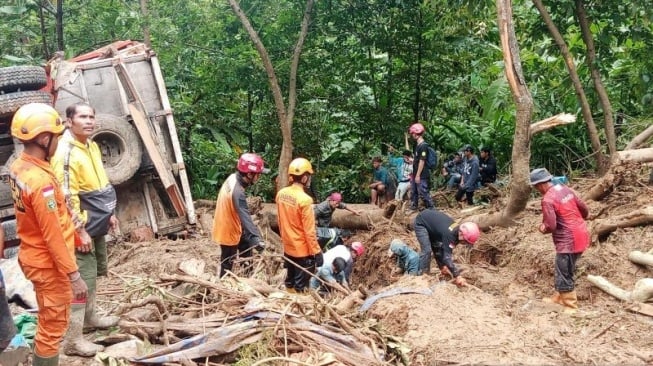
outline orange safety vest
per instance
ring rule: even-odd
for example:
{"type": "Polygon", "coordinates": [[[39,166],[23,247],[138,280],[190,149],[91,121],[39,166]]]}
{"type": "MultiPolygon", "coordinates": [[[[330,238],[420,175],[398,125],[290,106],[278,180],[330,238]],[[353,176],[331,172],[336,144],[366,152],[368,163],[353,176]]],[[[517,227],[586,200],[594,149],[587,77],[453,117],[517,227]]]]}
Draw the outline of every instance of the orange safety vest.
{"type": "Polygon", "coordinates": [[[296,258],[301,258],[311,256],[321,252],[317,239],[315,220],[313,209],[312,207],[313,199],[304,192],[302,185],[296,183],[282,189],[277,193],[276,198],[279,228],[284,248],[284,253],[296,258]]]}
{"type": "Polygon", "coordinates": [[[38,268],[55,268],[63,274],[69,274],[78,270],[75,257],[74,234],[75,229],[70,214],[66,205],[63,193],[48,162],[29,155],[23,152],[10,167],[10,183],[14,205],[17,224],[17,234],[20,239],[19,261],[28,266],[38,268]]]}
{"type": "Polygon", "coordinates": [[[223,184],[220,189],[217,200],[213,224],[212,237],[213,241],[221,245],[232,246],[238,245],[240,241],[242,233],[242,226],[234,202],[234,191],[237,187],[238,183],[236,174],[231,174],[223,184]]]}

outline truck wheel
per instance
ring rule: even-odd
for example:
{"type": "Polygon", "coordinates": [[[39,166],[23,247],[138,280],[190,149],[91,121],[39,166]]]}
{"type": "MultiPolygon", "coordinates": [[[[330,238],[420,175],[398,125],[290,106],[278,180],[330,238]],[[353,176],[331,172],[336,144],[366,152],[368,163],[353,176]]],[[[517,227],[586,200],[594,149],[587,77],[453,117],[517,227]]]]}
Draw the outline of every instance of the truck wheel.
{"type": "Polygon", "coordinates": [[[52,97],[49,93],[41,91],[23,91],[21,92],[17,92],[5,94],[0,94],[0,120],[10,119],[17,110],[23,105],[31,103],[44,103],[52,106],[52,97]]]}
{"type": "Polygon", "coordinates": [[[0,92],[8,93],[20,90],[25,91],[38,90],[47,84],[47,77],[44,68],[39,66],[14,66],[8,67],[0,68],[0,92]]]}
{"type": "Polygon", "coordinates": [[[123,183],[133,177],[141,165],[143,150],[140,137],[135,127],[123,118],[108,114],[97,114],[96,117],[97,128],[92,138],[99,146],[102,154],[102,158],[104,166],[111,184],[116,185],[123,183]]]}

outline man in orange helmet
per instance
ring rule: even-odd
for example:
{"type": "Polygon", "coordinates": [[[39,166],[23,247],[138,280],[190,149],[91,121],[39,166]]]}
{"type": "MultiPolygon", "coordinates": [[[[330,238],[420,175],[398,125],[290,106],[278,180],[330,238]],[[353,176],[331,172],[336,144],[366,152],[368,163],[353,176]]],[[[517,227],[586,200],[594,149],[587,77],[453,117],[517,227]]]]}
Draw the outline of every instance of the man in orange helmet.
{"type": "MultiPolygon", "coordinates": [[[[49,105],[38,103],[31,103],[21,107],[14,115],[11,128],[12,136],[22,141],[24,145],[24,150],[10,167],[10,182],[17,223],[17,233],[21,240],[18,260],[25,275],[33,283],[39,308],[37,329],[34,342],[33,366],[58,366],[59,356],[59,345],[68,326],[72,299],[85,299],[87,295],[87,287],[78,270],[75,258],[75,228],[65,202],[64,195],[49,164],[49,160],[56,152],[59,136],[64,132],[64,126],[57,112],[49,105]]],[[[80,243],[88,243],[91,237],[82,237],[80,243]]]]}
{"type": "Polygon", "coordinates": [[[323,265],[323,255],[317,240],[315,219],[312,205],[313,201],[309,195],[304,192],[304,188],[310,186],[313,170],[310,162],[303,158],[297,158],[290,163],[288,172],[290,177],[291,185],[282,189],[277,193],[276,198],[280,234],[283,242],[285,266],[287,270],[285,285],[288,292],[304,292],[308,287],[311,274],[315,272],[315,268],[323,265]]]}
{"type": "Polygon", "coordinates": [[[258,181],[262,173],[270,171],[264,167],[264,161],[259,155],[252,153],[244,153],[238,159],[237,168],[238,172],[230,175],[221,187],[217,199],[213,225],[212,237],[213,241],[220,245],[221,251],[220,279],[228,272],[232,270],[233,261],[236,256],[247,258],[251,256],[251,251],[254,247],[261,252],[266,245],[263,241],[258,228],[252,220],[246,200],[245,189],[258,181]]]}

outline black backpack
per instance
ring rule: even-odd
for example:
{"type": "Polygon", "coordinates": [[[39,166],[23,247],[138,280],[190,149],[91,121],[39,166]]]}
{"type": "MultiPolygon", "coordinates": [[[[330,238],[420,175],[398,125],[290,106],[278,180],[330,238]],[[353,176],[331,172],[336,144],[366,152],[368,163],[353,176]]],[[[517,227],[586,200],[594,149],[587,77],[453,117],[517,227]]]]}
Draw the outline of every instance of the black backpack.
{"type": "Polygon", "coordinates": [[[427,167],[431,170],[435,169],[437,166],[438,161],[437,157],[437,153],[432,147],[428,146],[428,153],[426,163],[427,167]]]}

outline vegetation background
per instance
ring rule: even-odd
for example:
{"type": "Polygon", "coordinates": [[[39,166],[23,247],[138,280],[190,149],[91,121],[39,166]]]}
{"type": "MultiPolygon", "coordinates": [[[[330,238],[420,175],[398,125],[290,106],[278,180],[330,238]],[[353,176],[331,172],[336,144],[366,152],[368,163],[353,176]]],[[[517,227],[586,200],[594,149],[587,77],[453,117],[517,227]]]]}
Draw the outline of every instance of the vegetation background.
{"type": "MultiPolygon", "coordinates": [[[[426,124],[429,141],[440,153],[441,160],[467,143],[493,148],[502,176],[509,174],[516,111],[503,69],[495,3],[491,1],[433,0],[327,0],[315,2],[297,73],[297,103],[293,127],[294,156],[309,157],[317,171],[317,187],[321,199],[334,189],[343,192],[346,202],[367,202],[372,156],[387,154],[387,144],[403,148],[405,129],[416,119],[426,124]]],[[[172,1],[156,0],[81,0],[77,1],[7,0],[0,7],[0,66],[43,64],[59,49],[68,58],[122,39],[149,40],[160,58],[175,116],[195,198],[214,198],[220,183],[233,171],[238,154],[247,150],[261,154],[273,169],[277,168],[282,139],[268,78],[255,47],[227,1],[205,0],[172,1]]],[[[562,112],[576,114],[578,122],[537,134],[532,139],[531,167],[544,166],[557,175],[581,176],[598,171],[576,93],[561,54],[533,0],[513,2],[514,21],[520,49],[523,72],[535,104],[534,122],[562,112]]],[[[649,55],[653,45],[653,1],[638,0],[630,2],[575,0],[585,6],[597,56],[595,63],[611,100],[618,150],[651,124],[653,109],[653,61],[649,55]]],[[[292,55],[305,6],[301,1],[241,0],[240,5],[268,51],[281,87],[287,95],[292,55]]],[[[601,138],[603,153],[607,153],[603,118],[587,61],[587,47],[582,37],[574,2],[547,2],[543,3],[561,34],[573,58],[601,138]]],[[[270,199],[274,193],[271,175],[255,187],[256,193],[270,199]]]]}

